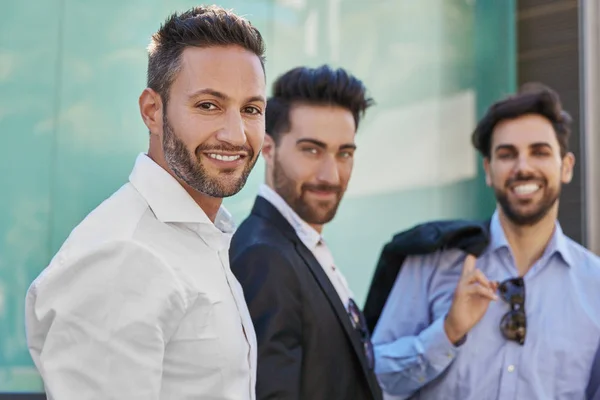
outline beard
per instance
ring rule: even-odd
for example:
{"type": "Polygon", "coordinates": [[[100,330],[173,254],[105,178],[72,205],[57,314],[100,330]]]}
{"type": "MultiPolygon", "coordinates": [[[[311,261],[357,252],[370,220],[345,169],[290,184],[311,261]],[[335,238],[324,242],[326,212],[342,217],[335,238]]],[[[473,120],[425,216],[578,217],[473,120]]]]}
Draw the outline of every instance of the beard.
{"type": "Polygon", "coordinates": [[[176,176],[196,191],[211,197],[222,198],[231,196],[239,192],[243,187],[258,158],[250,146],[234,146],[223,143],[215,146],[203,144],[196,148],[195,154],[191,154],[183,142],[178,138],[168,120],[167,115],[163,113],[163,138],[162,143],[164,155],[168,166],[176,176]],[[211,174],[203,164],[200,154],[211,150],[216,151],[245,152],[247,161],[240,175],[236,169],[224,169],[211,174]]]}
{"type": "Polygon", "coordinates": [[[560,196],[561,188],[560,184],[555,188],[550,188],[547,184],[547,180],[533,177],[533,176],[518,175],[514,178],[509,180],[503,189],[494,186],[495,197],[505,216],[513,223],[518,226],[533,226],[544,218],[556,203],[560,196]],[[524,205],[532,205],[533,200],[511,201],[508,196],[509,188],[518,182],[529,183],[534,182],[538,182],[543,189],[542,198],[535,204],[527,210],[522,209],[524,205]]]}
{"type": "Polygon", "coordinates": [[[297,192],[298,183],[292,179],[288,177],[282,165],[276,156],[274,161],[273,170],[273,181],[274,189],[296,213],[301,219],[309,224],[322,225],[329,222],[334,218],[342,198],[346,188],[340,185],[316,184],[309,184],[305,183],[300,186],[300,193],[297,192]],[[326,200],[310,202],[306,197],[307,190],[316,190],[326,192],[332,192],[336,194],[335,201],[326,200]]]}

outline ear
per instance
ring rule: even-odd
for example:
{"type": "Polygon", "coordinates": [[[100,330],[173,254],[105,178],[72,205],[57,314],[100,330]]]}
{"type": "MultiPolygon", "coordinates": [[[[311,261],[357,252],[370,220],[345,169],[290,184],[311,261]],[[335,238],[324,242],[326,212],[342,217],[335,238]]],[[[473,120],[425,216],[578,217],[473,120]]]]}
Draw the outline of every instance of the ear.
{"type": "Polygon", "coordinates": [[[163,123],[163,104],[160,95],[151,88],[146,88],[139,97],[139,107],[141,116],[150,133],[156,135],[162,133],[163,123]]]}
{"type": "Polygon", "coordinates": [[[567,184],[571,182],[573,175],[573,168],[575,164],[575,157],[573,153],[569,152],[563,157],[561,169],[561,181],[563,184],[567,184]]]}
{"type": "Polygon", "coordinates": [[[264,140],[262,150],[262,155],[265,160],[267,167],[272,168],[275,158],[276,144],[273,138],[267,133],[264,137],[264,140]]]}
{"type": "Polygon", "coordinates": [[[490,164],[490,160],[488,157],[484,157],[483,160],[483,165],[485,173],[485,179],[487,186],[491,187],[492,186],[492,182],[490,164]]]}

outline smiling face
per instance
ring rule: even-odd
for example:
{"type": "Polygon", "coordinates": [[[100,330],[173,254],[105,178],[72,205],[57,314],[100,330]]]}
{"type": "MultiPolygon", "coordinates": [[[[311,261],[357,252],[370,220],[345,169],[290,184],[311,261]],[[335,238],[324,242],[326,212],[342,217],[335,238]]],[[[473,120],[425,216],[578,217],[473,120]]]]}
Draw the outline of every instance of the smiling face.
{"type": "Polygon", "coordinates": [[[282,133],[279,143],[275,144],[272,138],[266,137],[263,152],[267,166],[267,182],[290,206],[302,219],[319,231],[322,225],[332,220],[335,215],[350,178],[353,166],[353,157],[356,146],[354,140],[356,127],[352,113],[348,110],[337,106],[297,104],[290,109],[290,131],[282,133]]]}
{"type": "MultiPolygon", "coordinates": [[[[154,159],[164,160],[169,171],[187,186],[204,195],[219,198],[230,196],[238,192],[243,186],[259,155],[264,137],[265,81],[260,59],[253,53],[236,45],[206,48],[188,47],[182,52],[180,69],[170,89],[167,106],[162,108],[160,118],[155,119],[154,125],[149,125],[151,132],[158,131],[161,146],[151,147],[151,155],[154,159]]],[[[150,95],[158,95],[150,90],[150,95]]]]}
{"type": "Polygon", "coordinates": [[[503,120],[495,126],[492,137],[490,158],[483,161],[486,174],[486,181],[494,190],[501,214],[516,225],[534,225],[545,217],[557,218],[558,202],[562,184],[570,183],[575,157],[570,153],[562,156],[553,126],[547,119],[539,115],[529,114],[513,119],[503,120]]]}

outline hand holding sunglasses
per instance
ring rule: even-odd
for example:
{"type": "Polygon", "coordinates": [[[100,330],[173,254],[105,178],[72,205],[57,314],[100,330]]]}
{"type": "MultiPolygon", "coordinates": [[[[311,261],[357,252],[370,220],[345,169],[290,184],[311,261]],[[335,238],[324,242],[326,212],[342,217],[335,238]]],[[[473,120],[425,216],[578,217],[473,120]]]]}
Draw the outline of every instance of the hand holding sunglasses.
{"type": "Polygon", "coordinates": [[[461,276],[454,294],[453,300],[449,311],[444,322],[444,329],[450,341],[458,346],[465,337],[468,332],[478,323],[486,312],[490,302],[498,299],[496,292],[499,284],[488,280],[481,270],[476,268],[476,258],[472,255],[468,255],[464,262],[461,276]]]}

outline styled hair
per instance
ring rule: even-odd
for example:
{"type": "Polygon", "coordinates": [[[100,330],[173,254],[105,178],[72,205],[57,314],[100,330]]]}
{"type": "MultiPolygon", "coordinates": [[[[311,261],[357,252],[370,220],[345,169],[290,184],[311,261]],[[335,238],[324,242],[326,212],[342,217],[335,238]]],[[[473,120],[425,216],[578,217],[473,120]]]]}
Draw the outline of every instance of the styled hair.
{"type": "Polygon", "coordinates": [[[265,44],[259,31],[250,22],[228,10],[212,4],[212,6],[198,6],[182,13],[175,13],[168,17],[157,32],[153,34],[148,49],[147,86],[159,93],[165,104],[169,98],[169,90],[181,67],[181,56],[186,47],[196,47],[203,48],[221,46],[237,45],[252,52],[258,56],[264,71],[265,54],[265,44]]]}
{"type": "Polygon", "coordinates": [[[268,100],[266,110],[266,133],[272,137],[277,144],[282,134],[287,132],[291,129],[290,122],[290,109],[295,104],[322,105],[332,105],[339,106],[350,111],[354,118],[356,130],[367,108],[374,103],[373,99],[367,96],[364,83],[341,68],[333,69],[327,65],[323,65],[317,68],[299,67],[290,70],[277,78],[272,87],[272,95],[268,100]]]}
{"type": "Polygon", "coordinates": [[[571,116],[563,108],[558,94],[551,88],[540,83],[526,83],[516,94],[507,97],[491,105],[484,116],[479,122],[471,137],[473,146],[486,158],[490,158],[491,152],[492,135],[496,125],[503,120],[514,119],[529,114],[537,114],[547,119],[553,126],[560,149],[562,158],[568,153],[568,143],[571,131],[571,116]]]}

